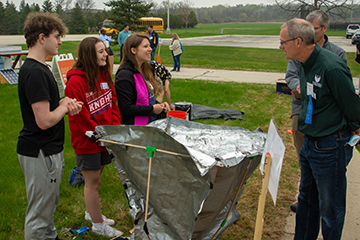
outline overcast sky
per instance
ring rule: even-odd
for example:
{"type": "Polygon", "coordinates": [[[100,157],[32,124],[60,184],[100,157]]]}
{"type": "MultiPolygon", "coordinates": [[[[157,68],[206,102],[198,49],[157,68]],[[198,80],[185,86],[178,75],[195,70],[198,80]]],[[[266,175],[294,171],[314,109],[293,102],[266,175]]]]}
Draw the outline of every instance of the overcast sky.
{"type": "MultiPolygon", "coordinates": [[[[276,2],[273,0],[221,0],[223,1],[215,0],[192,0],[193,4],[194,2],[194,7],[198,8],[201,7],[212,7],[212,6],[221,4],[223,5],[234,6],[238,4],[244,4],[242,5],[251,4],[258,4],[262,3],[267,4],[273,4],[276,2]]],[[[94,0],[96,4],[96,8],[100,9],[104,9],[105,7],[106,6],[102,3],[105,2],[109,2],[106,0],[94,0]]],[[[24,1],[30,5],[34,2],[38,3],[41,8],[43,1],[44,0],[26,0],[24,1]]],[[[17,10],[21,0],[9,0],[9,2],[13,1],[17,8],[17,10]]],[[[160,3],[164,0],[152,0],[156,3],[160,3]]],[[[182,0],[170,0],[170,2],[179,2],[182,0]]],[[[6,0],[0,0],[1,1],[5,4],[6,0]]],[[[72,0],[73,4],[77,0],[72,0]]]]}

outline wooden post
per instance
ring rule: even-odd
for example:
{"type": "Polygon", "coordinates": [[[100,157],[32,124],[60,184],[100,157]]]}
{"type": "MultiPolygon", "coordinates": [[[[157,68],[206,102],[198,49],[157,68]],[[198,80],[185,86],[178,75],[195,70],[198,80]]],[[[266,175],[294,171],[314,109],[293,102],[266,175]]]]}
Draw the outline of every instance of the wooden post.
{"type": "Polygon", "coordinates": [[[270,169],[272,160],[270,154],[266,154],[264,168],[264,173],[262,177],[262,187],[259,199],[257,214],[256,223],[255,227],[254,240],[261,240],[263,227],[264,219],[264,212],[266,196],[269,178],[270,169]]]}
{"type": "Polygon", "coordinates": [[[144,221],[146,224],[147,220],[148,210],[149,194],[150,183],[151,171],[152,161],[152,157],[149,158],[148,176],[147,183],[146,198],[145,215],[145,219],[144,221]]]}

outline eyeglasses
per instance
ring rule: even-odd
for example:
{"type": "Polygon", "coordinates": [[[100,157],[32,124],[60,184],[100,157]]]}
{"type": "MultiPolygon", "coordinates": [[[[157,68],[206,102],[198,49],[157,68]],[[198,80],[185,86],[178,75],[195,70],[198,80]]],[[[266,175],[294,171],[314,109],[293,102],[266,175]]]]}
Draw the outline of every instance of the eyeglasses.
{"type": "Polygon", "coordinates": [[[315,31],[319,29],[323,28],[323,26],[319,27],[314,27],[314,29],[315,31]]]}
{"type": "Polygon", "coordinates": [[[299,37],[294,37],[296,38],[288,39],[290,40],[280,41],[280,45],[282,46],[286,43],[290,41],[296,40],[297,38],[301,38],[299,37]]]}

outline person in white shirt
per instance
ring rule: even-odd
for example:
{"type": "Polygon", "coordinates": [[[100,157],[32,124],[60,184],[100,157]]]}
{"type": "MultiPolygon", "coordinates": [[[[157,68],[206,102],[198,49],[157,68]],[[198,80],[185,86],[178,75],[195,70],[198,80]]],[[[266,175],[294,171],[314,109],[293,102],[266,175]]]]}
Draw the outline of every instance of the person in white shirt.
{"type": "Polygon", "coordinates": [[[105,29],[101,29],[100,31],[99,38],[100,39],[103,41],[108,50],[108,55],[110,66],[110,72],[112,76],[114,61],[114,54],[110,46],[110,42],[113,40],[108,36],[106,35],[106,31],[105,29]]]}

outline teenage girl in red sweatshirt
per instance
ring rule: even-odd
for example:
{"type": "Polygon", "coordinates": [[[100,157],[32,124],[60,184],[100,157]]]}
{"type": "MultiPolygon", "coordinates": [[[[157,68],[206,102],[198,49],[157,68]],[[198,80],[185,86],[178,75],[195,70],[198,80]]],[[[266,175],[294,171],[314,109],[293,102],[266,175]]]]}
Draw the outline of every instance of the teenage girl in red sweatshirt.
{"type": "Polygon", "coordinates": [[[71,142],[76,155],[77,167],[81,171],[85,181],[84,194],[86,208],[85,219],[92,221],[92,231],[110,237],[120,236],[123,233],[109,226],[115,224],[114,220],[106,218],[101,212],[98,190],[100,185],[100,177],[105,165],[111,163],[111,159],[105,147],[99,147],[96,142],[91,140],[85,134],[86,131],[94,131],[96,126],[101,125],[115,125],[120,124],[121,120],[120,113],[116,103],[116,95],[114,89],[114,85],[109,70],[109,62],[107,50],[104,44],[100,39],[93,37],[87,37],[79,45],[77,51],[77,59],[72,68],[67,74],[68,83],[65,89],[66,96],[82,101],[84,105],[81,112],[77,115],[69,116],[69,124],[71,136],[71,142]]]}

